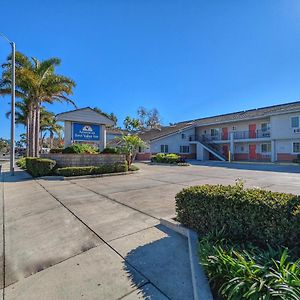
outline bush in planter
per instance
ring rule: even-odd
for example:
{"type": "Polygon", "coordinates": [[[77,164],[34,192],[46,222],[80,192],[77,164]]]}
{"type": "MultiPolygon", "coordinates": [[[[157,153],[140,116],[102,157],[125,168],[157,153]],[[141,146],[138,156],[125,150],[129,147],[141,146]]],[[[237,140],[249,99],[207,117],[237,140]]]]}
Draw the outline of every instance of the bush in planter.
{"type": "Polygon", "coordinates": [[[63,149],[62,153],[67,154],[95,154],[99,153],[99,150],[91,145],[87,144],[74,144],[70,146],[64,149],[63,149]]]}
{"type": "Polygon", "coordinates": [[[130,165],[128,169],[130,170],[128,171],[137,171],[140,169],[138,167],[132,164],[133,165],[130,165]]]}
{"type": "Polygon", "coordinates": [[[280,245],[295,247],[300,247],[300,196],[289,194],[279,193],[256,189],[244,189],[243,184],[239,182],[234,186],[210,185],[196,186],[184,189],[176,195],[176,210],[178,220],[185,225],[198,231],[202,236],[213,230],[220,230],[224,227],[224,236],[233,240],[240,241],[248,241],[264,247],[267,243],[273,246],[280,245]]]}
{"type": "Polygon", "coordinates": [[[163,163],[176,164],[180,162],[184,162],[181,158],[181,157],[176,154],[172,153],[170,154],[161,153],[157,153],[159,154],[154,155],[151,159],[152,162],[163,163]]]}
{"type": "Polygon", "coordinates": [[[57,163],[53,160],[48,159],[31,157],[27,157],[26,160],[26,166],[27,172],[31,174],[33,177],[50,175],[56,164],[57,163]]]}
{"type": "Polygon", "coordinates": [[[26,158],[21,158],[16,161],[16,165],[22,169],[26,169],[26,158]]]}
{"type": "Polygon", "coordinates": [[[64,149],[62,148],[53,148],[51,149],[50,149],[49,153],[54,153],[52,154],[57,153],[62,153],[64,149]]]}
{"type": "Polygon", "coordinates": [[[120,152],[118,148],[114,148],[108,147],[102,150],[104,151],[100,152],[103,154],[119,154],[120,152]]]}
{"type": "Polygon", "coordinates": [[[296,159],[293,160],[294,163],[300,163],[300,154],[298,154],[296,159]]]}
{"type": "Polygon", "coordinates": [[[127,162],[125,162],[121,164],[120,163],[116,163],[115,166],[115,172],[128,172],[128,166],[127,162]]]}
{"type": "Polygon", "coordinates": [[[285,248],[281,248],[262,250],[250,244],[236,245],[232,245],[230,242],[223,239],[215,240],[215,233],[210,234],[202,238],[199,244],[199,255],[200,261],[208,276],[213,290],[225,299],[233,299],[237,300],[250,299],[300,299],[300,259],[296,260],[292,259],[289,251],[285,248]]]}

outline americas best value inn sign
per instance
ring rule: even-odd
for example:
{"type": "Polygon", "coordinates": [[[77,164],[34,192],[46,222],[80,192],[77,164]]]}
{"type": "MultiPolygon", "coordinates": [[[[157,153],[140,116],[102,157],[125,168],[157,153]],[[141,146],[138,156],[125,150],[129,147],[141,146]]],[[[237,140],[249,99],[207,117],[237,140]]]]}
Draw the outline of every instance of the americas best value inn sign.
{"type": "Polygon", "coordinates": [[[100,126],[98,125],[92,124],[72,123],[72,137],[73,141],[99,141],[100,139],[100,126]]]}

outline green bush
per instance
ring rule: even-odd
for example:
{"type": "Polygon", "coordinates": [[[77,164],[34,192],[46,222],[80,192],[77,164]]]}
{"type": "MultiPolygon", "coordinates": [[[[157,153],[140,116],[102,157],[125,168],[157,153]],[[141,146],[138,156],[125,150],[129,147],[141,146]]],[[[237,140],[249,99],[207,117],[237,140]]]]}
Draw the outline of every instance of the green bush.
{"type": "Polygon", "coordinates": [[[211,185],[196,186],[184,189],[176,195],[176,210],[178,220],[187,226],[196,230],[201,236],[206,234],[212,230],[220,230],[224,227],[224,237],[238,241],[248,241],[264,247],[267,243],[273,246],[280,245],[295,247],[300,246],[300,196],[288,194],[273,192],[257,189],[244,189],[242,183],[238,182],[235,186],[211,185]]]}
{"type": "Polygon", "coordinates": [[[52,150],[51,148],[49,152],[52,153],[62,153],[64,149],[62,148],[52,148],[52,150]]]}
{"type": "Polygon", "coordinates": [[[88,144],[74,144],[70,146],[64,149],[63,149],[62,153],[69,154],[95,154],[99,153],[99,150],[96,148],[88,144]]]}
{"type": "Polygon", "coordinates": [[[155,155],[150,159],[154,162],[161,163],[163,163],[176,164],[180,162],[181,162],[181,157],[176,154],[170,153],[172,154],[159,153],[155,155]]]}
{"type": "Polygon", "coordinates": [[[27,172],[31,174],[33,177],[50,175],[52,171],[56,164],[57,163],[53,160],[40,158],[28,157],[26,159],[26,166],[27,172]]]}
{"type": "Polygon", "coordinates": [[[213,290],[226,299],[232,300],[255,299],[295,299],[300,299],[300,259],[293,261],[290,257],[288,250],[285,248],[281,248],[264,250],[248,245],[233,246],[223,240],[216,241],[211,239],[210,235],[201,239],[199,246],[199,255],[200,261],[206,272],[213,290]]]}
{"type": "Polygon", "coordinates": [[[104,154],[118,154],[120,152],[118,148],[113,148],[107,147],[106,149],[105,147],[101,153],[104,154]]]}
{"type": "Polygon", "coordinates": [[[298,154],[296,159],[293,160],[294,163],[300,163],[300,154],[298,154]]]}
{"type": "Polygon", "coordinates": [[[130,171],[137,171],[140,169],[138,167],[134,165],[130,165],[129,170],[130,171]]]}
{"type": "Polygon", "coordinates": [[[115,164],[108,164],[97,166],[74,167],[72,167],[56,168],[56,174],[58,175],[67,177],[72,176],[92,175],[99,174],[103,174],[119,172],[127,172],[128,170],[127,164],[123,163],[122,164],[119,163],[115,164]]]}
{"type": "Polygon", "coordinates": [[[16,161],[16,165],[22,169],[26,169],[26,158],[21,158],[16,161]]]}

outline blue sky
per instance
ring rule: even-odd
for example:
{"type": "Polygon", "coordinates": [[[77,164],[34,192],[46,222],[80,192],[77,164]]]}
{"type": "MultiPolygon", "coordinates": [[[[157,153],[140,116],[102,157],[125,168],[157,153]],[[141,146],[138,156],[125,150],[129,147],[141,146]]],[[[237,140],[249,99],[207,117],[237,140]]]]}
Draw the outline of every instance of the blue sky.
{"type": "MultiPolygon", "coordinates": [[[[179,1],[173,0],[43,0],[13,0],[15,21],[12,25],[12,2],[8,0],[1,0],[1,10],[8,13],[1,14],[0,30],[16,42],[17,49],[27,55],[43,59],[55,56],[63,60],[58,72],[71,77],[78,83],[72,97],[79,107],[96,106],[108,112],[113,112],[118,116],[120,126],[126,115],[134,115],[138,106],[157,107],[165,124],[189,119],[276,104],[300,100],[300,2],[296,0],[253,0],[249,1],[227,0],[183,0],[179,1]]],[[[8,104],[9,98],[0,98],[0,136],[9,137],[9,122],[3,115],[9,108],[8,104]]],[[[10,47],[0,39],[0,63],[4,62],[10,47]]],[[[72,108],[58,103],[50,108],[57,113],[72,108]]],[[[18,133],[23,132],[23,127],[18,127],[18,133]]]]}

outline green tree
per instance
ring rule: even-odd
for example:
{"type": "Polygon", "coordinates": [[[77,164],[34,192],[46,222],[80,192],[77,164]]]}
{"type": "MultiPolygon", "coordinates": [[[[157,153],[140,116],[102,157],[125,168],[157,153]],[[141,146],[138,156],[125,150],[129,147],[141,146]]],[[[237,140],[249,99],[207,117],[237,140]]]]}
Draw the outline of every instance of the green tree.
{"type": "MultiPolygon", "coordinates": [[[[68,96],[72,94],[75,83],[72,79],[55,73],[55,69],[60,65],[61,60],[57,58],[51,58],[40,62],[36,57],[29,58],[18,51],[16,54],[16,96],[23,100],[28,110],[26,122],[28,140],[29,144],[29,156],[38,156],[40,144],[39,142],[40,136],[41,108],[43,103],[47,103],[51,104],[57,101],[70,103],[76,107],[74,103],[68,96]]],[[[9,56],[6,63],[2,65],[3,70],[0,82],[0,95],[6,95],[10,93],[11,83],[11,56],[9,56]]]]}
{"type": "Polygon", "coordinates": [[[147,146],[146,145],[146,144],[139,136],[135,135],[124,135],[120,138],[121,150],[126,156],[126,160],[128,164],[129,167],[135,159],[136,155],[137,154],[140,147],[142,148],[147,146]]]}
{"type": "Polygon", "coordinates": [[[132,133],[133,133],[139,130],[141,127],[140,121],[138,119],[132,118],[129,116],[127,116],[124,121],[123,123],[126,130],[132,133]]]}
{"type": "Polygon", "coordinates": [[[114,122],[114,127],[116,127],[117,123],[118,120],[116,115],[113,113],[111,113],[109,114],[103,111],[99,108],[97,107],[95,107],[92,109],[99,113],[104,115],[108,118],[114,122]]]}

